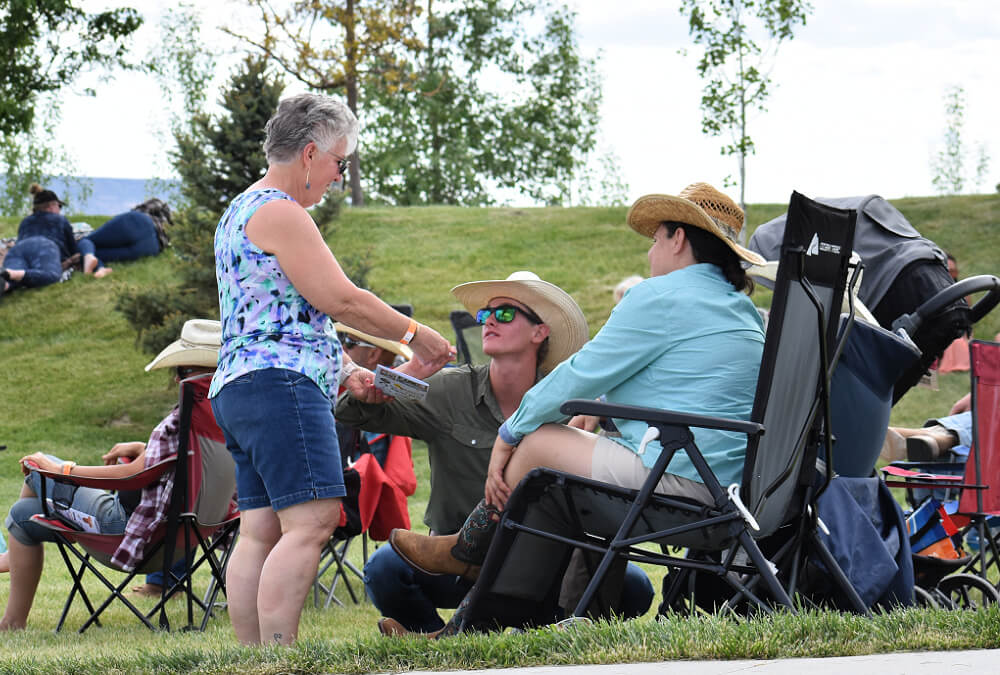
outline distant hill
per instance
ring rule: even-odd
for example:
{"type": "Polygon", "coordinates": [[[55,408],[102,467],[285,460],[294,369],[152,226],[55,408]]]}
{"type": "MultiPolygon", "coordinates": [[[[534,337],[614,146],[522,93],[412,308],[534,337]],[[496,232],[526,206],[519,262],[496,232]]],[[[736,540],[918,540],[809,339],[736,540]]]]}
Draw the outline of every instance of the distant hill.
{"type": "Polygon", "coordinates": [[[53,191],[68,205],[66,212],[70,214],[104,215],[109,216],[130,210],[133,206],[152,197],[158,197],[172,204],[179,189],[180,181],[157,179],[139,179],[96,177],[76,177],[56,176],[42,186],[53,191]]]}

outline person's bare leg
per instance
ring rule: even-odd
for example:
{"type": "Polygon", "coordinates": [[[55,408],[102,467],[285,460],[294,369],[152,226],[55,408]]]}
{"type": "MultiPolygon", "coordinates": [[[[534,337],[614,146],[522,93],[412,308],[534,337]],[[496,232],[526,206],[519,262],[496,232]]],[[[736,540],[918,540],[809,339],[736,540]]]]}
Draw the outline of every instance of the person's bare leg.
{"type": "Polygon", "coordinates": [[[259,632],[262,643],[288,645],[295,641],[305,598],[315,578],[322,549],[339,521],[340,499],[322,499],[282,509],[277,515],[281,523],[281,537],[265,560],[261,571],[257,602],[260,626],[259,632]]]}
{"type": "Polygon", "coordinates": [[[94,272],[97,268],[99,261],[95,255],[88,253],[83,256],[83,270],[84,274],[89,275],[94,274],[94,272]]]}
{"type": "Polygon", "coordinates": [[[586,477],[591,477],[593,450],[597,439],[596,435],[576,428],[558,424],[547,424],[524,437],[511,457],[504,472],[504,481],[512,490],[531,469],[538,467],[547,467],[586,477]]]}
{"type": "Polygon", "coordinates": [[[27,546],[11,536],[9,544],[10,582],[10,595],[3,617],[0,621],[0,630],[17,630],[25,628],[43,568],[44,554],[42,545],[27,546]]]}
{"type": "Polygon", "coordinates": [[[9,552],[5,552],[0,555],[0,573],[7,573],[10,571],[9,556],[9,552]]]}
{"type": "Polygon", "coordinates": [[[242,511],[241,516],[240,535],[228,566],[226,576],[228,611],[237,638],[243,645],[252,645],[261,643],[257,602],[262,567],[267,557],[281,536],[280,522],[271,507],[242,511]]]}

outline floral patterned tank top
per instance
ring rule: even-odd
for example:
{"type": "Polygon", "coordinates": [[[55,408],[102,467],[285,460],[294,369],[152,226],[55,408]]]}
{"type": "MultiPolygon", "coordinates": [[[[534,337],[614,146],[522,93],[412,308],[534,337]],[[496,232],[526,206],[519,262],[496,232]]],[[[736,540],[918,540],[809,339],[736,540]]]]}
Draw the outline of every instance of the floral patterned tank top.
{"type": "Polygon", "coordinates": [[[246,224],[259,207],[271,201],[294,199],[280,190],[269,188],[244,192],[235,198],[219,221],[214,241],[222,336],[218,367],[212,379],[209,396],[214,398],[227,382],[253,371],[270,368],[282,368],[298,372],[312,379],[331,400],[337,393],[337,374],[341,360],[341,347],[331,320],[302,297],[285,274],[274,255],[265,252],[252,243],[245,233],[246,224]]]}

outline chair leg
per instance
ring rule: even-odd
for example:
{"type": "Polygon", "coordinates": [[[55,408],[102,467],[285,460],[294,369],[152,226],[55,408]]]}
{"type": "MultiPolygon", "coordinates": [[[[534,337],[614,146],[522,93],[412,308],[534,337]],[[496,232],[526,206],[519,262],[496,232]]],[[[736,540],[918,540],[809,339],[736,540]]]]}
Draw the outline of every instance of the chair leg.
{"type": "Polygon", "coordinates": [[[853,608],[858,613],[870,617],[871,613],[829,550],[819,538],[818,534],[814,529],[809,536],[809,542],[840,589],[847,597],[853,608]]]}
{"type": "Polygon", "coordinates": [[[789,596],[776,577],[770,562],[765,557],[747,530],[743,529],[740,533],[738,538],[741,545],[755,566],[772,598],[795,614],[795,608],[789,596]]]}

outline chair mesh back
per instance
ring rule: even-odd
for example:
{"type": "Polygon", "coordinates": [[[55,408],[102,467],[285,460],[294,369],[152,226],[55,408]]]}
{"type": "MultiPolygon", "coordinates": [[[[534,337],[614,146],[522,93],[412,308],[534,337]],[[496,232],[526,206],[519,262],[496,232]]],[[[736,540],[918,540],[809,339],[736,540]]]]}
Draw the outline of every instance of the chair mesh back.
{"type": "Polygon", "coordinates": [[[752,419],[765,425],[766,431],[759,441],[748,446],[743,483],[743,498],[761,526],[760,537],[770,534],[785,521],[805,464],[811,467],[815,449],[807,445],[820,408],[821,379],[828,371],[846,279],[856,216],[855,211],[837,209],[814,202],[793,192],[788,214],[752,419]],[[821,339],[830,347],[824,359],[821,348],[821,339]],[[810,296],[810,290],[821,305],[818,309],[810,296]]]}
{"type": "Polygon", "coordinates": [[[965,513],[978,513],[1000,514],[1000,411],[1000,343],[973,340],[970,345],[970,363],[972,379],[974,430],[973,447],[966,462],[965,482],[988,485],[986,490],[962,490],[958,511],[965,513]],[[982,500],[981,511],[977,502],[977,491],[982,500]],[[975,475],[977,463],[979,475],[975,475]]]}
{"type": "Polygon", "coordinates": [[[463,310],[455,310],[450,313],[450,321],[455,331],[456,337],[456,347],[458,354],[458,360],[459,364],[480,365],[488,362],[488,358],[483,354],[482,345],[481,327],[470,313],[463,310]]]}

